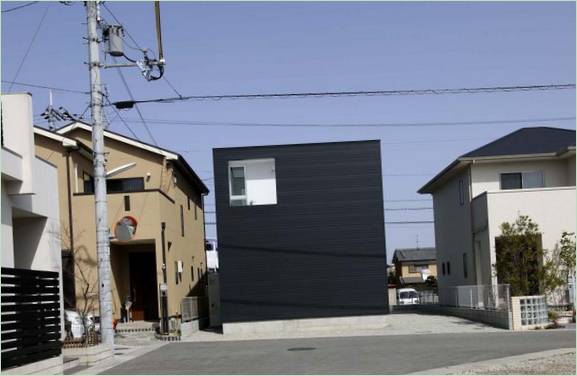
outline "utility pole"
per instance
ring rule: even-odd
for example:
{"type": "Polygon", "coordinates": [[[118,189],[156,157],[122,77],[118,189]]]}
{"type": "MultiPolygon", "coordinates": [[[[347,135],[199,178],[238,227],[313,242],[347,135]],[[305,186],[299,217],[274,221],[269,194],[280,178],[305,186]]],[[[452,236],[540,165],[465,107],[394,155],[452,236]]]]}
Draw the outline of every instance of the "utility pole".
{"type": "Polygon", "coordinates": [[[98,276],[99,282],[100,327],[102,343],[114,347],[114,333],[112,319],[112,300],[109,234],[107,206],[107,199],[103,129],[102,113],[103,93],[100,79],[99,40],[98,30],[99,16],[98,1],[86,1],[89,54],[90,88],[91,98],[92,136],[94,175],[94,187],[97,245],[98,276]]]}

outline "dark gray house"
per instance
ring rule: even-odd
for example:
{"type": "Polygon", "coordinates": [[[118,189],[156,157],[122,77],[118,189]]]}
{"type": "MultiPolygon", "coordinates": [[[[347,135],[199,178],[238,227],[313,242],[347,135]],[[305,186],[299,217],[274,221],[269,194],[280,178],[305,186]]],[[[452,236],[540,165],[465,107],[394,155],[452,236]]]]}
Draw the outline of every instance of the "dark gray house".
{"type": "Polygon", "coordinates": [[[240,322],[348,316],[373,315],[388,312],[387,284],[380,145],[378,141],[367,141],[247,147],[213,149],[220,273],[222,319],[224,324],[240,322]]]}

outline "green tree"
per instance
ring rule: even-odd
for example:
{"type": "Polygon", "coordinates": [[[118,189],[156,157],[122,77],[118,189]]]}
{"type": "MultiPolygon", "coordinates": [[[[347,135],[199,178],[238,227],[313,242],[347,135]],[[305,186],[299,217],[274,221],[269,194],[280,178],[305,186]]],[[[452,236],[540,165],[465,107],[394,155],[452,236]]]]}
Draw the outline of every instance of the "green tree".
{"type": "Polygon", "coordinates": [[[563,232],[560,242],[560,251],[559,256],[561,265],[564,269],[566,274],[566,279],[575,274],[576,258],[576,249],[575,232],[563,232]]]}
{"type": "Polygon", "coordinates": [[[520,215],[514,223],[504,223],[500,226],[501,230],[501,236],[496,239],[496,264],[494,265],[499,283],[508,284],[510,285],[512,296],[536,295],[541,293],[542,289],[540,282],[543,276],[542,272],[544,269],[543,261],[544,254],[541,243],[541,236],[538,225],[527,216],[520,215]]]}

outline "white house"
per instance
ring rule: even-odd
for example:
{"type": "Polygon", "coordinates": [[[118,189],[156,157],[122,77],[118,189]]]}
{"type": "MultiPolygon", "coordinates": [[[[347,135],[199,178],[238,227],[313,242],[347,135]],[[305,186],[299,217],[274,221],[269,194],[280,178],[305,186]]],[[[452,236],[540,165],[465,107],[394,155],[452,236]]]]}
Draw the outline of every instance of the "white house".
{"type": "Polygon", "coordinates": [[[57,173],[55,167],[35,156],[32,103],[31,94],[7,94],[1,96],[2,152],[1,205],[2,239],[2,372],[26,373],[37,372],[45,373],[62,372],[62,357],[56,341],[53,346],[47,343],[29,344],[35,349],[30,349],[18,342],[18,328],[29,327],[31,316],[24,320],[19,319],[22,312],[34,312],[42,317],[36,319],[48,324],[42,325],[43,337],[57,341],[63,334],[61,260],[57,173]],[[48,293],[37,302],[32,299],[40,292],[48,293]],[[32,354],[33,361],[28,361],[26,354],[32,354]],[[35,286],[35,291],[29,290],[31,285],[35,286]],[[41,362],[42,354],[47,355],[41,362]],[[40,304],[33,307],[32,303],[40,304]]]}
{"type": "MultiPolygon", "coordinates": [[[[575,131],[548,127],[533,127],[520,129],[459,157],[422,187],[418,192],[433,195],[439,291],[444,287],[468,285],[494,285],[498,283],[492,265],[496,263],[495,248],[495,238],[500,236],[500,225],[504,222],[513,222],[521,215],[526,215],[539,225],[544,249],[552,250],[560,240],[563,231],[574,232],[576,227],[575,154],[575,131]]],[[[440,295],[441,304],[448,298],[440,295]]]]}

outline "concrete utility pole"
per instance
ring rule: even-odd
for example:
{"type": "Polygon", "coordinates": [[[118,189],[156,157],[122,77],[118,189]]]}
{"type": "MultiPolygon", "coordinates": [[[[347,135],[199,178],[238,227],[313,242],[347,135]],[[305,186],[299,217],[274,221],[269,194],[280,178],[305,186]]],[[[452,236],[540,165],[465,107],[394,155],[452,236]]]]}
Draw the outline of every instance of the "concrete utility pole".
{"type": "Polygon", "coordinates": [[[88,35],[91,106],[91,114],[93,123],[92,136],[94,175],[94,189],[96,222],[97,250],[99,285],[100,327],[102,343],[114,347],[114,333],[112,319],[112,300],[110,255],[106,181],[102,112],[103,93],[100,80],[100,72],[98,22],[98,1],[86,1],[88,35]]]}

